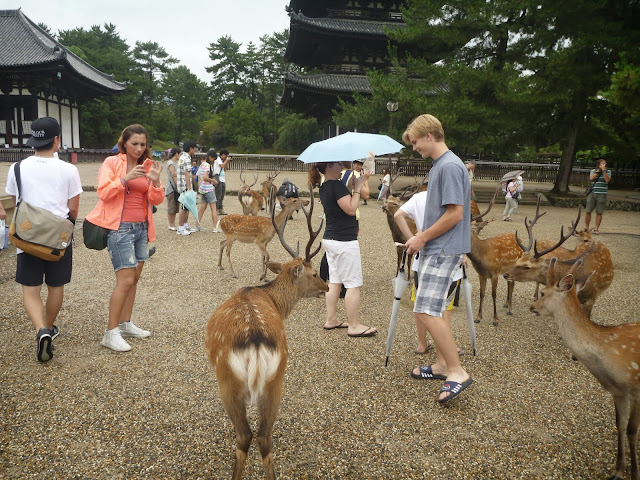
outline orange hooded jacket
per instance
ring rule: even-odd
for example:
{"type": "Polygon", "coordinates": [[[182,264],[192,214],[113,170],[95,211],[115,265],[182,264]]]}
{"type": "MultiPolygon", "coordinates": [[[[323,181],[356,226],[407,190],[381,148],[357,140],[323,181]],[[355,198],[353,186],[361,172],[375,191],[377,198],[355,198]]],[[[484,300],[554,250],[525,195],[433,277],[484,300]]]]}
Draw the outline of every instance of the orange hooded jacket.
{"type": "MultiPolygon", "coordinates": [[[[85,218],[92,223],[111,230],[118,230],[122,216],[125,192],[125,188],[120,179],[126,175],[127,163],[126,154],[120,154],[106,158],[99,170],[98,179],[98,192],[99,201],[96,206],[85,218]]],[[[148,239],[153,242],[156,238],[154,222],[152,212],[152,205],[160,205],[164,199],[164,190],[162,186],[156,187],[150,184],[148,191],[147,217],[148,221],[148,239]]],[[[143,165],[148,172],[150,168],[151,161],[147,159],[143,165]]]]}

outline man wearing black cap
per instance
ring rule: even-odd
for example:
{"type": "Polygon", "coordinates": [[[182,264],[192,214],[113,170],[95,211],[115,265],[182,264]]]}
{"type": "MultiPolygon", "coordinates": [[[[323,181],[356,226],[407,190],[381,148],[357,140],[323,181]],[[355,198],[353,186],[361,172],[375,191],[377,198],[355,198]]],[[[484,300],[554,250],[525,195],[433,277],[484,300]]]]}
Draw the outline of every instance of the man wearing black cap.
{"type": "MultiPolygon", "coordinates": [[[[20,162],[20,192],[23,199],[32,205],[46,209],[61,218],[77,218],[80,194],[82,191],[80,177],[76,167],[59,159],[54,156],[60,144],[60,126],[56,118],[44,117],[31,122],[32,136],[26,143],[35,149],[35,153],[20,162]]],[[[16,282],[22,285],[24,307],[37,333],[37,359],[41,362],[48,362],[53,356],[52,340],[58,335],[59,331],[54,322],[61,308],[63,300],[64,285],[70,282],[72,267],[72,245],[69,244],[63,257],[57,262],[47,261],[18,250],[16,274],[16,282]],[[44,306],[40,294],[44,277],[49,292],[44,306]]],[[[18,192],[15,174],[15,163],[9,169],[6,190],[15,203],[18,192]]]]}

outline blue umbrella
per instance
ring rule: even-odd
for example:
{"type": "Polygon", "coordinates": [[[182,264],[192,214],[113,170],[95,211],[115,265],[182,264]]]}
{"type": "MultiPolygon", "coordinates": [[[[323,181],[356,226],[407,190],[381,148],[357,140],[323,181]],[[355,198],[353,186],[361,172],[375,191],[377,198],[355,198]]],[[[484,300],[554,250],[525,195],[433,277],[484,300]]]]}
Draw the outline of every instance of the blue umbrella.
{"type": "Polygon", "coordinates": [[[354,132],[348,132],[341,135],[311,144],[299,155],[298,160],[308,163],[338,162],[365,159],[372,150],[378,155],[382,155],[399,152],[404,146],[386,135],[354,132]]]}
{"type": "Polygon", "coordinates": [[[111,153],[117,153],[119,152],[119,148],[117,143],[111,150],[111,153]]]}
{"type": "Polygon", "coordinates": [[[194,190],[185,190],[179,195],[178,202],[180,203],[192,213],[197,220],[198,218],[198,213],[196,203],[196,199],[197,195],[194,190]]]}

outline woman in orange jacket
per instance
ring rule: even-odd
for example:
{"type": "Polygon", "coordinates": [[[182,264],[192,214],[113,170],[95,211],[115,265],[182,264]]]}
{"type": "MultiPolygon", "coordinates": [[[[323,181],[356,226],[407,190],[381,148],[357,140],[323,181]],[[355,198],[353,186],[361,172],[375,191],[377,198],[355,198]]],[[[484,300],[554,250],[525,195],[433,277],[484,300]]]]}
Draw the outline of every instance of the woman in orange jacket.
{"type": "Polygon", "coordinates": [[[108,327],[102,340],[102,345],[115,351],[123,352],[132,349],[123,337],[145,338],[151,335],[149,331],[141,329],[131,321],[137,286],[145,261],[149,259],[148,242],[155,240],[155,228],[152,212],[152,205],[159,205],[164,199],[164,191],[160,181],[161,166],[155,161],[151,161],[151,151],[147,143],[147,132],[141,125],[130,125],[124,129],[118,142],[120,154],[106,158],[100,169],[98,177],[98,191],[99,203],[85,218],[95,224],[111,230],[108,235],[107,246],[116,276],[116,285],[110,298],[108,327]]]}

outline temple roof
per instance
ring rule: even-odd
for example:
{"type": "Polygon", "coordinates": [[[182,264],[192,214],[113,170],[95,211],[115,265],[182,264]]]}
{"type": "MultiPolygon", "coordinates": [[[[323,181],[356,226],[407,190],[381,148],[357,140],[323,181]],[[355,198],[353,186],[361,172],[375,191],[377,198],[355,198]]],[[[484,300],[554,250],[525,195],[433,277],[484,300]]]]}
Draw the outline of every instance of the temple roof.
{"type": "Polygon", "coordinates": [[[53,68],[61,68],[78,77],[77,80],[89,85],[102,94],[111,94],[123,91],[127,87],[122,83],[115,81],[112,76],[99,71],[78,57],[48,34],[29,19],[19,10],[0,10],[0,73],[23,73],[35,70],[45,70],[53,68]]]}
{"type": "Polygon", "coordinates": [[[356,20],[332,18],[313,18],[307,17],[300,13],[289,12],[290,20],[290,29],[292,30],[297,27],[327,33],[337,33],[345,35],[386,37],[385,29],[404,28],[405,24],[396,22],[385,22],[361,20],[356,20]]]}
{"type": "Polygon", "coordinates": [[[325,74],[301,75],[294,72],[289,72],[284,75],[285,81],[285,87],[292,86],[322,94],[331,95],[349,94],[358,93],[371,94],[372,92],[369,79],[363,75],[353,75],[325,74]]]}

